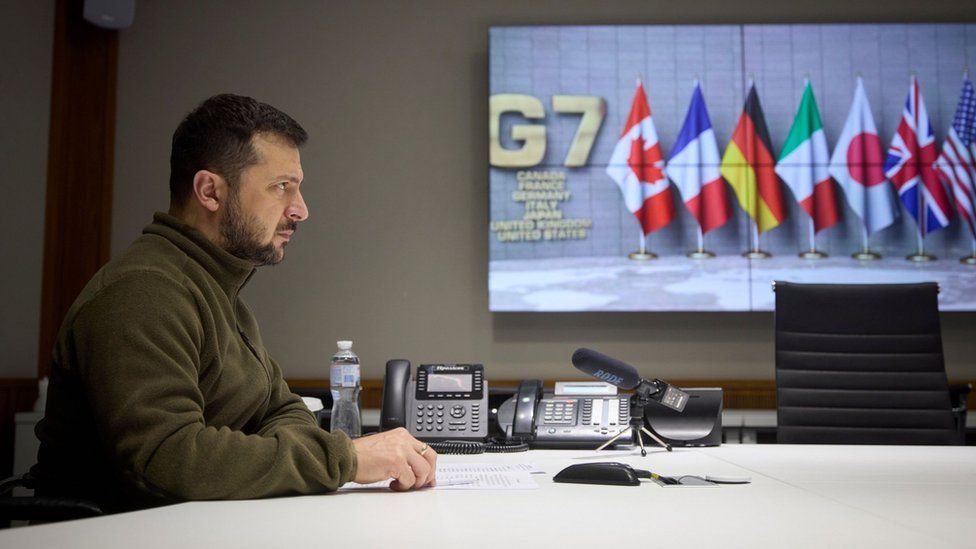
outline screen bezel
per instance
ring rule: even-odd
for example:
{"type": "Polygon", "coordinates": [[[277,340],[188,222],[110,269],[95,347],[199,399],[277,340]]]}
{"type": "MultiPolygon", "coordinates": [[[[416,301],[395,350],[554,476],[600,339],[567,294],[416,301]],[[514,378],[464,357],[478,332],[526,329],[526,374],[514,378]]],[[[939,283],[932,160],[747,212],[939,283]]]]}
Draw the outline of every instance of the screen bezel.
{"type": "Polygon", "coordinates": [[[483,366],[478,364],[423,364],[418,366],[415,395],[415,400],[483,400],[485,383],[483,366]],[[429,375],[449,375],[454,376],[465,375],[470,376],[472,389],[468,391],[429,391],[429,375]]]}

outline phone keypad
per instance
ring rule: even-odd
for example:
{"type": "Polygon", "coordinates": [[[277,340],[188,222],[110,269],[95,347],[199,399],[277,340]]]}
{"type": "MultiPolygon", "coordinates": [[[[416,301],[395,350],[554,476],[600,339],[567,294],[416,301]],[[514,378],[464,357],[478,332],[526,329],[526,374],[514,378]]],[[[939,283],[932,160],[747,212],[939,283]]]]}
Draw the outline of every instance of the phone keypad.
{"type": "Polygon", "coordinates": [[[576,412],[575,401],[571,400],[545,400],[543,407],[543,419],[546,424],[574,424],[576,419],[576,412]]]}
{"type": "Polygon", "coordinates": [[[431,404],[425,405],[419,403],[416,407],[417,410],[416,415],[415,428],[417,432],[436,432],[444,430],[443,410],[444,406],[441,404],[435,405],[431,404]]]}
{"type": "MultiPolygon", "coordinates": [[[[609,440],[630,422],[630,401],[628,395],[612,396],[548,396],[539,403],[535,444],[542,448],[579,447],[595,447],[609,440]]],[[[625,439],[619,443],[627,443],[625,439]]]]}
{"type": "Polygon", "coordinates": [[[468,414],[468,408],[462,405],[455,405],[448,409],[442,404],[416,404],[416,410],[415,429],[417,433],[450,431],[451,432],[466,433],[470,431],[476,434],[480,429],[481,420],[480,411],[480,403],[472,403],[470,407],[470,414],[469,419],[464,419],[468,414]],[[445,420],[445,410],[449,417],[445,420]]]}
{"type": "Polygon", "coordinates": [[[629,421],[629,399],[625,397],[623,398],[598,399],[589,398],[581,399],[581,425],[612,427],[626,425],[629,421]]]}

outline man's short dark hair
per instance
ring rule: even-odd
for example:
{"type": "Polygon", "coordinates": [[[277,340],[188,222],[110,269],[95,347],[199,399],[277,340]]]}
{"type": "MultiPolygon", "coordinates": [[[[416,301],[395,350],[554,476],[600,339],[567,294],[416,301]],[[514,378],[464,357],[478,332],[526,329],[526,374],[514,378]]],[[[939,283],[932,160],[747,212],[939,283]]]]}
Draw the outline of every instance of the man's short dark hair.
{"type": "Polygon", "coordinates": [[[307,133],[293,118],[273,107],[248,97],[229,94],[221,94],[209,98],[187,115],[177,128],[172,138],[170,186],[170,204],[179,206],[184,205],[192,194],[192,184],[194,176],[199,170],[209,170],[223,177],[232,185],[236,184],[242,171],[249,166],[259,162],[251,142],[255,134],[267,133],[283,138],[296,147],[302,146],[307,140],[307,133]]]}

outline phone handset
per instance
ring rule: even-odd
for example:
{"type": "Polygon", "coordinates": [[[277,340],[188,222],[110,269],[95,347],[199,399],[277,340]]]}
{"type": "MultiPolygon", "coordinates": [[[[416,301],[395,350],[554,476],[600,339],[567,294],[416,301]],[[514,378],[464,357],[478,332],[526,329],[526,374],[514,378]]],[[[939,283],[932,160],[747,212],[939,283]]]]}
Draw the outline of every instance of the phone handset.
{"type": "Polygon", "coordinates": [[[407,386],[410,379],[410,361],[403,359],[391,359],[386,364],[380,419],[380,430],[385,431],[406,426],[406,412],[407,386]]]}
{"type": "Polygon", "coordinates": [[[534,439],[536,426],[535,416],[537,404],[543,398],[543,384],[541,380],[536,379],[524,380],[520,383],[516,397],[516,403],[511,436],[527,440],[534,439]]]}

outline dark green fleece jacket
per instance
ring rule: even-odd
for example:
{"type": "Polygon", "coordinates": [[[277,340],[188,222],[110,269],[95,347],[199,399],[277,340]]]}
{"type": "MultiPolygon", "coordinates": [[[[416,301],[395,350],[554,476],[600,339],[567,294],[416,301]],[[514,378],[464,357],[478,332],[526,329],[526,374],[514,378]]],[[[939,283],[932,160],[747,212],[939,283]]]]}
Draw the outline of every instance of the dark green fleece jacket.
{"type": "Polygon", "coordinates": [[[173,216],[158,212],[139,238],[125,252],[98,271],[68,311],[55,345],[46,414],[36,430],[42,445],[35,470],[42,492],[92,498],[114,511],[186,500],[241,499],[332,491],[354,477],[357,461],[350,441],[343,433],[331,434],[319,428],[302,401],[288,389],[278,366],[264,348],[255,318],[238,293],[256,270],[250,263],[234,257],[173,216]]]}

